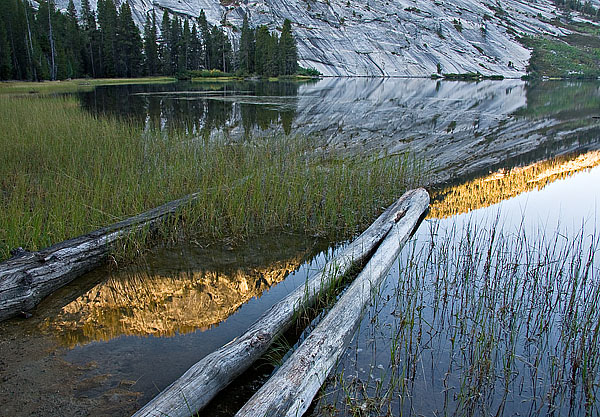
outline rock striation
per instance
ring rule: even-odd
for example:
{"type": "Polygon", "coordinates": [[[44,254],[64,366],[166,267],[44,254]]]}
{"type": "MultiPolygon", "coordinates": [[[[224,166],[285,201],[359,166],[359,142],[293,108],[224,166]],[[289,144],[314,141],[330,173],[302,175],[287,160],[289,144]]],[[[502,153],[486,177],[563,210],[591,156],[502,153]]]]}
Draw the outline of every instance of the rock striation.
{"type": "MultiPolygon", "coordinates": [[[[485,75],[501,75],[507,77],[519,77],[525,74],[530,52],[515,39],[519,35],[551,34],[557,36],[567,33],[547,22],[561,14],[550,0],[505,0],[501,2],[489,0],[364,0],[166,0],[129,0],[135,19],[141,28],[148,12],[154,9],[160,18],[164,10],[185,18],[196,18],[203,9],[210,23],[223,25],[236,46],[243,18],[247,14],[251,26],[266,25],[273,31],[279,30],[284,20],[290,19],[298,44],[300,66],[316,68],[325,76],[381,76],[424,77],[438,72],[449,73],[479,72],[485,75]]],[[[66,8],[68,0],[58,0],[59,7],[66,8]]],[[[90,3],[95,8],[95,0],[90,3]]]]}

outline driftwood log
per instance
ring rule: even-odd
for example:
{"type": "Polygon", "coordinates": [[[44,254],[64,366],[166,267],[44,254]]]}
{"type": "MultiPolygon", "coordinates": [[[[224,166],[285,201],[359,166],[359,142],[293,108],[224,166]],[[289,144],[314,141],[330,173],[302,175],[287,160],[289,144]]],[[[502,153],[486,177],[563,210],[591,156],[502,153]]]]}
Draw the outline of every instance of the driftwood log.
{"type": "Polygon", "coordinates": [[[426,191],[422,190],[414,194],[407,212],[386,237],[366,266],[330,311],[290,357],[246,404],[235,417],[251,417],[276,416],[299,417],[308,409],[314,397],[341,356],[360,322],[366,306],[371,298],[372,289],[380,285],[398,256],[401,249],[411,234],[429,203],[429,197],[426,191]]]}
{"type": "Polygon", "coordinates": [[[412,205],[416,203],[420,206],[427,192],[422,189],[407,192],[391,206],[363,233],[339,254],[326,264],[322,270],[309,278],[305,284],[301,286],[269,309],[241,336],[208,355],[195,364],[178,379],[160,393],[136,413],[133,417],[152,416],[186,417],[202,409],[221,390],[249,368],[251,364],[262,356],[277,337],[289,328],[299,307],[313,305],[321,293],[331,286],[353,266],[366,261],[400,218],[407,212],[413,213],[412,205]]]}
{"type": "Polygon", "coordinates": [[[85,273],[105,263],[111,244],[124,237],[142,230],[151,230],[156,225],[173,215],[182,207],[197,198],[197,194],[192,194],[180,199],[166,204],[123,221],[76,238],[65,241],[36,252],[19,251],[17,255],[0,264],[0,321],[23,313],[33,308],[45,297],[85,273]]]}

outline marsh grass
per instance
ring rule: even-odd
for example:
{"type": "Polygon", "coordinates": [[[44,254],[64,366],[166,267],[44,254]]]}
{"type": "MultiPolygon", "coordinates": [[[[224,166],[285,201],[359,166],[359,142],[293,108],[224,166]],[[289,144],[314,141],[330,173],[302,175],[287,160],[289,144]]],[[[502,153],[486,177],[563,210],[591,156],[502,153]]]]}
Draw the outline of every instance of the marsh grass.
{"type": "Polygon", "coordinates": [[[158,235],[160,240],[186,238],[201,241],[224,239],[234,243],[252,236],[278,230],[327,236],[342,240],[351,236],[369,224],[381,210],[419,180],[421,167],[405,155],[346,161],[327,151],[316,151],[310,137],[277,137],[234,140],[224,136],[206,139],[183,133],[146,130],[126,121],[93,116],[80,109],[77,99],[61,97],[4,97],[0,99],[0,124],[3,130],[0,140],[0,212],[0,260],[8,258],[10,250],[17,247],[36,250],[116,222],[191,193],[198,193],[194,202],[183,207],[176,218],[166,220],[157,230],[133,236],[123,244],[134,254],[145,247],[147,238],[158,235]]]}
{"type": "Polygon", "coordinates": [[[30,82],[22,81],[0,82],[0,95],[15,95],[34,94],[39,95],[82,92],[87,91],[92,91],[96,86],[111,85],[170,83],[175,82],[176,78],[164,77],[148,77],[144,78],[137,78],[133,79],[129,78],[95,79],[79,79],[56,81],[30,82]]]}
{"type": "Polygon", "coordinates": [[[318,415],[433,415],[456,416],[549,415],[600,416],[600,335],[600,258],[600,235],[580,232],[567,238],[565,233],[548,234],[544,229],[537,232],[507,231],[496,221],[485,225],[472,223],[460,228],[453,225],[443,229],[438,222],[430,222],[430,235],[411,245],[411,250],[400,258],[398,281],[393,290],[383,290],[374,296],[368,320],[363,321],[363,340],[354,347],[355,358],[347,358],[322,395],[318,415]]]}

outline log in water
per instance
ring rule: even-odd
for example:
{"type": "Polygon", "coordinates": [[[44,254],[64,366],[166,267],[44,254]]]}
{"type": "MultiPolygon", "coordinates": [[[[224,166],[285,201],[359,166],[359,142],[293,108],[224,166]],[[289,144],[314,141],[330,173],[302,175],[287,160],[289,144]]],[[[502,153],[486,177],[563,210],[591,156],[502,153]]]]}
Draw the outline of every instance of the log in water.
{"type": "Polygon", "coordinates": [[[0,264],[0,321],[16,316],[33,308],[45,297],[85,273],[101,265],[106,261],[111,245],[120,239],[142,230],[150,230],[158,224],[172,216],[182,207],[197,198],[197,194],[192,194],[180,199],[166,204],[118,223],[82,236],[62,242],[37,252],[23,252],[0,264]]]}
{"type": "Polygon", "coordinates": [[[291,356],[250,400],[242,408],[235,417],[276,416],[297,417],[303,415],[310,405],[314,397],[341,356],[360,322],[365,309],[371,297],[371,290],[380,285],[398,256],[400,251],[418,223],[419,219],[428,206],[429,197],[426,191],[422,190],[411,197],[411,204],[404,216],[392,229],[362,271],[330,311],[291,356]]]}
{"type": "MultiPolygon", "coordinates": [[[[301,306],[312,306],[322,293],[334,284],[355,265],[364,263],[399,220],[404,224],[408,224],[404,219],[409,212],[411,220],[416,211],[420,210],[417,219],[426,209],[429,199],[427,192],[422,189],[407,192],[391,206],[364,232],[338,255],[328,262],[322,270],[309,278],[306,283],[298,288],[268,310],[241,336],[200,360],[168,387],[136,413],[133,417],[154,416],[186,417],[203,408],[216,394],[249,368],[251,364],[263,355],[275,339],[291,326],[296,313],[301,306]],[[413,208],[415,204],[419,209],[413,208]]],[[[413,228],[417,220],[411,221],[413,228]]]]}

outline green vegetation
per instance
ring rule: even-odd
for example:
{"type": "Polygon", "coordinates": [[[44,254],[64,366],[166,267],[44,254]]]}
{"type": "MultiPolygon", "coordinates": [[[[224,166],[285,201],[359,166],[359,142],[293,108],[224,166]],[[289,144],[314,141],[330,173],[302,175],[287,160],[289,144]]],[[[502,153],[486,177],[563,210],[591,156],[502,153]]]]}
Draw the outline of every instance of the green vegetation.
{"type": "Polygon", "coordinates": [[[532,54],[528,70],[531,75],[535,77],[580,78],[596,78],[600,76],[600,45],[596,45],[597,41],[593,36],[573,36],[561,39],[550,39],[538,37],[526,37],[519,38],[524,45],[532,49],[532,54]]]}
{"type": "Polygon", "coordinates": [[[165,77],[145,77],[143,78],[132,78],[94,79],[81,79],[58,81],[28,82],[21,81],[15,82],[0,82],[0,95],[44,94],[59,93],[68,93],[84,91],[92,91],[95,87],[105,85],[130,84],[147,84],[168,83],[175,82],[175,78],[165,77]]]}
{"type": "Polygon", "coordinates": [[[325,389],[319,404],[320,415],[388,416],[409,415],[524,415],[535,416],[558,415],[597,415],[600,384],[600,282],[597,256],[600,245],[599,235],[589,236],[582,231],[569,238],[559,231],[553,236],[543,229],[537,233],[505,230],[497,220],[483,224],[479,222],[465,225],[431,222],[429,231],[401,259],[395,290],[381,288],[363,325],[368,327],[340,368],[340,372],[325,389]]]}
{"type": "Polygon", "coordinates": [[[449,80],[471,81],[486,80],[501,80],[505,78],[501,75],[484,75],[478,72],[476,73],[468,72],[470,73],[444,73],[442,78],[449,80]]]}
{"type": "Polygon", "coordinates": [[[0,97],[0,125],[4,127],[0,140],[0,212],[0,259],[7,259],[10,250],[19,246],[35,250],[115,222],[190,193],[201,193],[195,203],[183,210],[181,222],[172,231],[174,237],[181,233],[203,239],[239,239],[274,230],[292,231],[346,238],[368,225],[381,209],[390,203],[417,180],[418,168],[405,156],[391,156],[378,159],[344,160],[328,149],[316,151],[309,137],[281,137],[235,141],[227,137],[204,139],[182,133],[153,131],[111,118],[98,119],[83,111],[75,99],[51,97],[0,97]]]}
{"type": "Polygon", "coordinates": [[[299,76],[314,77],[318,77],[322,75],[317,69],[313,68],[308,68],[298,67],[298,69],[297,73],[299,76]]]}
{"type": "Polygon", "coordinates": [[[244,18],[241,34],[239,55],[239,67],[238,71],[242,74],[256,74],[267,77],[288,76],[295,74],[298,71],[296,42],[291,33],[291,22],[286,18],[281,31],[281,36],[270,32],[267,26],[263,25],[255,29],[250,29],[246,16],[244,18]]]}
{"type": "Polygon", "coordinates": [[[583,2],[580,0],[553,0],[556,7],[563,10],[568,15],[572,11],[577,11],[581,13],[586,16],[595,20],[600,20],[600,9],[593,6],[591,1],[587,0],[583,2]]]}
{"type": "Polygon", "coordinates": [[[172,16],[166,8],[159,23],[154,10],[146,16],[142,37],[133,19],[129,2],[123,2],[119,8],[114,0],[98,0],[96,13],[91,9],[89,0],[82,0],[81,15],[77,14],[74,3],[70,0],[66,14],[56,10],[54,0],[41,1],[37,10],[27,0],[7,0],[0,3],[0,80],[60,80],[85,77],[100,78],[154,76],[160,75],[188,78],[188,71],[216,70],[226,73],[238,72],[242,75],[255,74],[268,77],[283,75],[288,76],[296,73],[298,57],[290,21],[285,19],[279,36],[264,25],[252,30],[245,18],[238,55],[234,56],[232,45],[223,28],[229,27],[239,31],[224,19],[219,26],[209,25],[203,9],[196,20],[172,16]]]}

